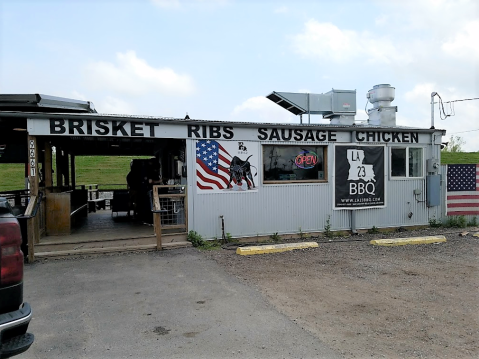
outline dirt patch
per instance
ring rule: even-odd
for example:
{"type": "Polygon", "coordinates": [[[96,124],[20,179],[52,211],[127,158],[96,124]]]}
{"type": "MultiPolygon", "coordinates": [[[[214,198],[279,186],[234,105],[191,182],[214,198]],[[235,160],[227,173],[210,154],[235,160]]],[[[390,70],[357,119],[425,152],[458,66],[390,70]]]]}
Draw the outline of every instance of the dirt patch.
{"type": "Polygon", "coordinates": [[[319,248],[263,255],[243,256],[236,255],[234,250],[207,251],[205,255],[215,260],[229,272],[257,287],[276,308],[334,349],[338,350],[347,358],[479,358],[479,238],[473,236],[460,237],[458,232],[435,230],[424,230],[410,233],[366,235],[328,240],[319,237],[319,248]],[[368,244],[370,239],[445,234],[447,243],[391,247],[379,247],[368,244]]]}

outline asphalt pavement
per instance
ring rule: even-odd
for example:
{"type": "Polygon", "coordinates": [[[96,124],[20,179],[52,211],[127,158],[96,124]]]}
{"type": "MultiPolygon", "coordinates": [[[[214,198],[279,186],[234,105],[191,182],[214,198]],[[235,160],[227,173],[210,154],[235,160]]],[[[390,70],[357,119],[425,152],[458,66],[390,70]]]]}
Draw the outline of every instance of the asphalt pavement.
{"type": "Polygon", "coordinates": [[[315,337],[273,308],[254,288],[250,287],[234,276],[228,275],[213,260],[208,259],[194,248],[169,251],[113,255],[75,259],[53,260],[25,266],[24,299],[32,305],[33,317],[29,330],[35,335],[35,341],[31,348],[17,358],[209,358],[340,358],[339,354],[330,349],[315,337]]]}

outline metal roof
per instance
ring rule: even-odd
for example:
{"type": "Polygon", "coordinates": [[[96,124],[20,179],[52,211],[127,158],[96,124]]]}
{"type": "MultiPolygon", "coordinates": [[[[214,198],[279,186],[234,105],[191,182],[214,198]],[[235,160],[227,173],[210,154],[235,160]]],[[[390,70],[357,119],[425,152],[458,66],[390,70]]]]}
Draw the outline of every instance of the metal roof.
{"type": "Polygon", "coordinates": [[[84,101],[60,97],[38,94],[0,94],[0,110],[16,111],[47,112],[75,112],[96,113],[93,103],[89,101],[84,101]]]}
{"type": "Polygon", "coordinates": [[[210,124],[239,127],[268,128],[305,128],[303,127],[337,130],[351,131],[360,129],[365,130],[384,130],[409,131],[426,132],[431,133],[437,131],[443,131],[445,134],[445,130],[436,129],[399,126],[390,127],[384,126],[374,126],[367,124],[358,123],[353,125],[312,124],[286,123],[235,122],[228,121],[212,120],[191,119],[167,117],[143,116],[111,114],[89,113],[41,113],[17,111],[0,111],[0,122],[7,120],[34,118],[43,119],[48,119],[52,118],[61,119],[109,120],[120,120],[134,122],[182,123],[185,124],[210,124]]]}

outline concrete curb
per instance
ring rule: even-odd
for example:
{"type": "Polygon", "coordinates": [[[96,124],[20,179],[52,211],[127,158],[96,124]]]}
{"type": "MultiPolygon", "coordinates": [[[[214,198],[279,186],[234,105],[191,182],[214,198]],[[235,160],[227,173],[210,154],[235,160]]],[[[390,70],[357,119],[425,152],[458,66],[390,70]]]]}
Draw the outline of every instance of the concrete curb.
{"type": "Polygon", "coordinates": [[[385,246],[394,246],[414,244],[425,244],[442,242],[446,242],[445,236],[440,235],[438,236],[415,237],[405,238],[382,239],[376,240],[370,240],[370,244],[374,245],[385,246]]]}
{"type": "Polygon", "coordinates": [[[318,243],[314,242],[304,242],[300,243],[283,244],[271,245],[256,246],[242,247],[238,247],[235,254],[242,255],[246,255],[263,254],[281,252],[289,251],[297,249],[301,249],[318,247],[318,243]]]}

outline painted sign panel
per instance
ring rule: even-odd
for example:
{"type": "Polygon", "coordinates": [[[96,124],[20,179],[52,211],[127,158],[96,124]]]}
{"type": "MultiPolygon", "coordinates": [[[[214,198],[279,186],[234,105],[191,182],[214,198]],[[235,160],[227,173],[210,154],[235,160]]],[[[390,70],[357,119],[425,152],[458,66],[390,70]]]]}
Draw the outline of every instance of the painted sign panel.
{"type": "Polygon", "coordinates": [[[378,207],[385,207],[385,181],[384,177],[385,165],[385,146],[370,146],[336,145],[335,149],[334,182],[335,186],[334,195],[334,209],[356,209],[378,207]]]}
{"type": "MultiPolygon", "coordinates": [[[[343,131],[321,128],[299,127],[294,126],[278,128],[246,128],[239,125],[207,124],[186,124],[167,119],[151,120],[139,118],[102,116],[98,115],[91,119],[82,118],[50,119],[42,119],[28,118],[28,131],[30,135],[69,136],[114,137],[149,138],[175,138],[208,139],[217,141],[224,140],[274,142],[298,142],[310,144],[315,143],[340,143],[351,142],[351,133],[348,128],[343,131]]],[[[390,131],[362,129],[358,126],[355,130],[355,142],[360,143],[430,143],[431,133],[419,133],[415,131],[390,131]]]]}
{"type": "Polygon", "coordinates": [[[259,144],[256,142],[234,141],[218,141],[210,139],[206,139],[196,141],[196,182],[198,193],[205,193],[246,192],[253,192],[258,190],[257,186],[258,180],[257,176],[259,159],[259,144]]]}

